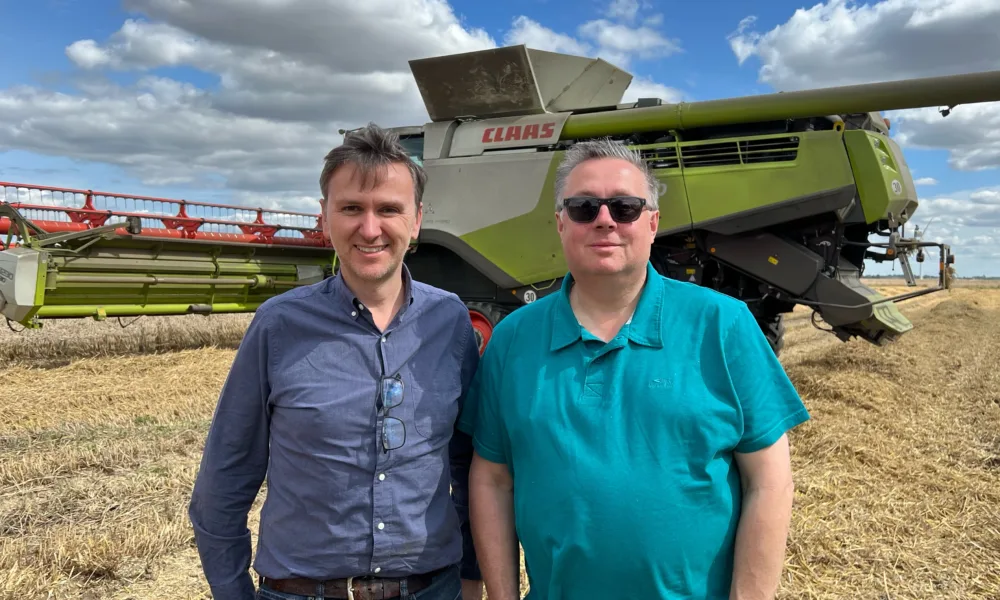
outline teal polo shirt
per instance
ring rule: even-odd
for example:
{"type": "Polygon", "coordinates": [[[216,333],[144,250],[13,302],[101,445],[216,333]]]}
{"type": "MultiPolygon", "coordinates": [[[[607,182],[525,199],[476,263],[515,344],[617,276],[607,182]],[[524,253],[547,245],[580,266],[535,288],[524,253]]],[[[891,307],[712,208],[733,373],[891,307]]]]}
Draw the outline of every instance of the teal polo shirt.
{"type": "Polygon", "coordinates": [[[561,290],[515,311],[498,324],[484,353],[458,426],[473,436],[475,449],[484,459],[507,465],[514,479],[515,520],[530,582],[529,599],[642,598],[728,600],[733,564],[734,542],[741,509],[741,488],[733,452],[752,452],[768,446],[810,416],[744,302],[703,287],[662,277],[648,264],[646,282],[631,321],[607,344],[580,327],[567,298],[572,276],[566,276],[561,290]]]}

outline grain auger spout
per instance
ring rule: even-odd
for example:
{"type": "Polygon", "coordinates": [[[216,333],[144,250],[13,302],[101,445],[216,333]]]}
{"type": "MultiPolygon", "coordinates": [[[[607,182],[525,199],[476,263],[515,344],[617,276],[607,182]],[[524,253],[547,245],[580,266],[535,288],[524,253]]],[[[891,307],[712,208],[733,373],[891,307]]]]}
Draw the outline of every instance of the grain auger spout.
{"type": "MultiPolygon", "coordinates": [[[[893,341],[914,327],[900,310],[901,300],[949,288],[953,255],[948,244],[934,244],[904,235],[920,204],[905,158],[880,110],[947,106],[954,111],[969,103],[1000,101],[1000,71],[671,104],[655,97],[623,102],[633,75],[604,60],[514,46],[415,60],[410,65],[430,120],[396,128],[405,147],[428,171],[421,238],[405,260],[416,278],[458,294],[467,304],[483,349],[496,323],[521,306],[558,289],[567,268],[553,222],[555,170],[566,147],[583,140],[607,136],[639,151],[660,183],[660,228],[651,253],[654,267],[668,277],[711,288],[746,302],[777,353],[783,348],[784,316],[799,305],[814,309],[814,323],[845,340],[857,337],[879,345],[893,341]],[[907,274],[911,258],[921,259],[935,247],[940,269],[937,285],[887,298],[862,282],[867,264],[899,260],[907,274]]],[[[252,311],[271,296],[335,273],[336,257],[323,235],[321,215],[160,199],[157,210],[122,211],[108,200],[127,196],[22,184],[0,184],[12,210],[35,225],[0,216],[0,234],[18,233],[17,246],[0,252],[0,285],[5,315],[25,325],[49,318],[95,317],[252,311]],[[141,232],[97,230],[110,218],[141,217],[141,232]],[[59,202],[30,202],[32,194],[60,198],[59,202]],[[60,234],[89,231],[83,235],[55,242],[60,234]]]]}

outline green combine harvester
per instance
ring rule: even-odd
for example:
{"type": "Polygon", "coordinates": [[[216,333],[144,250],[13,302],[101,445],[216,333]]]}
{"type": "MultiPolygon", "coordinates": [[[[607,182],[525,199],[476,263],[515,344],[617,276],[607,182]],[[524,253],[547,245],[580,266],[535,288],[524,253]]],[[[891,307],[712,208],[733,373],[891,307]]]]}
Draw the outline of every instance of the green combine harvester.
{"type": "MultiPolygon", "coordinates": [[[[813,322],[844,340],[856,336],[878,345],[893,341],[913,327],[897,306],[898,301],[949,288],[950,246],[905,238],[905,227],[918,207],[915,187],[903,156],[879,111],[1000,101],[1000,71],[669,105],[653,97],[622,103],[633,76],[604,61],[513,46],[409,62],[431,122],[397,129],[404,143],[429,172],[421,236],[406,259],[416,278],[458,294],[466,301],[483,348],[495,324],[512,311],[558,289],[566,268],[554,222],[554,175],[564,150],[578,141],[607,136],[640,150],[661,182],[659,235],[651,254],[655,268],[669,277],[714,289],[746,301],[777,353],[783,345],[783,316],[801,304],[813,310],[813,322]],[[939,248],[938,285],[887,298],[862,283],[866,261],[898,261],[911,286],[910,256],[921,262],[928,246],[939,248]]],[[[323,235],[321,215],[0,182],[0,235],[7,234],[0,256],[0,310],[9,321],[36,328],[44,319],[247,312],[278,293],[322,280],[336,271],[336,257],[323,235]]]]}

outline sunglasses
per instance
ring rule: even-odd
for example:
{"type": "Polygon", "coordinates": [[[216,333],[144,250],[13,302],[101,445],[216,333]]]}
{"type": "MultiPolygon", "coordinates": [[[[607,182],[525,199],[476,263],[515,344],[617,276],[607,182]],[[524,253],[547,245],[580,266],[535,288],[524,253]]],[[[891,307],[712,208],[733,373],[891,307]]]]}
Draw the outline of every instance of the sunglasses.
{"type": "Polygon", "coordinates": [[[572,221],[579,223],[590,223],[596,219],[602,206],[607,206],[611,217],[616,223],[630,223],[636,221],[641,214],[646,204],[646,199],[630,196],[618,196],[610,198],[600,198],[588,196],[576,196],[564,199],[563,206],[566,213],[572,221]]]}
{"type": "Polygon", "coordinates": [[[385,452],[397,449],[404,445],[406,437],[405,425],[399,418],[387,416],[390,410],[400,405],[404,398],[404,386],[402,380],[396,375],[395,377],[383,377],[380,384],[379,410],[384,411],[385,416],[383,421],[382,436],[382,445],[385,452]]]}

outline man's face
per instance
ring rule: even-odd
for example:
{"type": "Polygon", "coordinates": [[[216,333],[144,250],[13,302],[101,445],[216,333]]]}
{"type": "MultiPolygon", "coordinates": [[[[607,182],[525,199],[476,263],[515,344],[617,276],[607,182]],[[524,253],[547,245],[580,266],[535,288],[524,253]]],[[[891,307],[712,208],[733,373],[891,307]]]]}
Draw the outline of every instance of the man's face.
{"type": "MultiPolygon", "coordinates": [[[[589,223],[578,223],[571,220],[564,209],[556,213],[557,227],[570,271],[577,274],[608,275],[645,270],[658,226],[659,212],[645,208],[635,222],[619,223],[613,220],[607,206],[601,206],[597,218],[589,223]]],[[[647,199],[647,186],[642,172],[626,161],[608,158],[588,160],[577,166],[567,179],[564,197],[585,196],[608,198],[616,196],[633,196],[647,199]]]]}
{"type": "Polygon", "coordinates": [[[405,165],[393,164],[386,171],[380,185],[364,190],[362,177],[356,175],[356,167],[352,164],[346,164],[336,170],[329,182],[326,202],[324,230],[337,253],[341,269],[349,272],[356,279],[376,283],[385,281],[397,274],[411,240],[417,240],[423,212],[415,207],[413,179],[405,165]]]}

